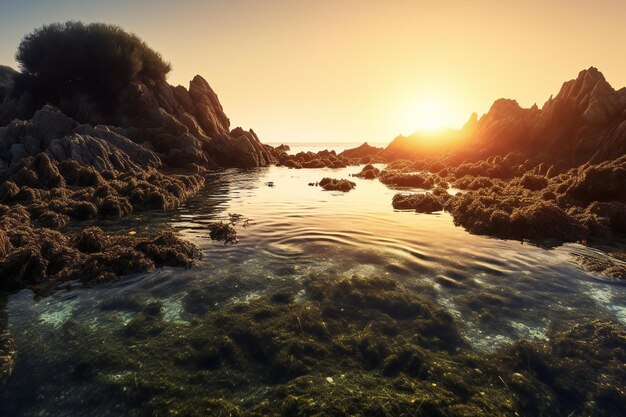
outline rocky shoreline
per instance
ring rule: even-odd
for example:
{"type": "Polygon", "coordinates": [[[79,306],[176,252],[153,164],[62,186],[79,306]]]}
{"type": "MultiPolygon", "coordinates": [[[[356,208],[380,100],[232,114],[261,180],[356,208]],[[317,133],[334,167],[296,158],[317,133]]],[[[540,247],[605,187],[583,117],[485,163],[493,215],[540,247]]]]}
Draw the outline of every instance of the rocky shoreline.
{"type": "MultiPolygon", "coordinates": [[[[497,101],[484,118],[474,117],[439,150],[421,143],[419,137],[397,138],[385,149],[367,145],[339,153],[332,151],[289,153],[289,148],[263,145],[253,130],[232,129],[214,90],[198,75],[186,87],[169,85],[164,78],[147,79],[137,76],[120,87],[111,106],[104,106],[80,88],[68,88],[53,96],[23,85],[24,74],[0,66],[0,346],[0,387],[11,373],[17,351],[5,329],[4,304],[9,293],[27,288],[42,296],[66,286],[73,280],[98,283],[164,266],[191,267],[202,255],[200,249],[169,231],[154,236],[112,235],[97,227],[81,227],[81,221],[124,217],[139,210],[175,210],[203,187],[205,170],[223,167],[258,167],[273,164],[294,168],[338,168],[366,164],[356,177],[380,181],[391,188],[419,188],[427,193],[398,193],[391,203],[395,209],[429,213],[448,210],[456,224],[473,233],[550,245],[574,241],[611,241],[626,234],[626,89],[614,91],[595,69],[582,73],[542,108],[522,109],[512,101],[497,101]],[[451,144],[464,146],[460,152],[450,152],[451,144]],[[70,223],[81,230],[69,232],[70,223]],[[549,138],[544,150],[540,139],[549,138]]],[[[80,363],[69,372],[121,397],[133,415],[160,415],[170,412],[172,403],[189,416],[208,412],[233,415],[312,414],[333,410],[338,414],[397,415],[410,406],[430,415],[467,416],[489,409],[492,415],[567,415],[579,411],[598,416],[610,415],[623,400],[625,339],[623,326],[607,320],[595,320],[553,333],[547,342],[518,342],[491,355],[481,355],[469,349],[452,317],[442,309],[387,278],[312,277],[305,283],[304,296],[286,291],[268,295],[248,303],[234,302],[187,327],[164,322],[160,305],[135,306],[141,313],[108,341],[89,341],[87,330],[66,322],[63,342],[81,349],[80,363]],[[173,363],[164,381],[162,368],[138,369],[139,363],[118,353],[129,340],[141,346],[140,355],[173,363]],[[238,395],[261,380],[268,388],[248,401],[240,401],[238,395]],[[137,372],[106,381],[97,379],[100,372],[114,372],[119,365],[137,372]],[[219,386],[222,399],[206,400],[202,394],[207,385],[219,386]],[[343,387],[350,395],[335,397],[334,386],[343,387]],[[166,335],[169,346],[145,335],[166,335]]],[[[235,244],[237,236],[229,223],[209,225],[210,237],[235,244]]],[[[623,266],[582,261],[581,265],[622,279],[626,276],[623,266]]],[[[328,190],[351,191],[354,181],[325,178],[318,184],[328,190]]]]}
{"type": "MultiPolygon", "coordinates": [[[[163,266],[189,267],[202,256],[199,248],[168,231],[155,236],[112,235],[94,226],[71,233],[67,226],[72,224],[76,230],[84,220],[121,218],[139,210],[171,210],[177,208],[204,185],[203,171],[220,167],[254,167],[269,165],[274,159],[252,130],[233,129],[215,93],[201,76],[194,77],[188,88],[169,85],[164,78],[170,67],[139,38],[111,25],[68,23],[40,28],[23,39],[18,51],[22,72],[0,65],[0,304],[8,294],[27,287],[39,294],[47,294],[76,279],[91,283],[107,281],[126,274],[148,271],[163,266]],[[129,56],[117,55],[99,63],[103,67],[110,66],[111,74],[95,74],[74,59],[74,52],[56,48],[58,43],[49,43],[54,36],[65,38],[70,46],[86,42],[89,50],[109,48],[111,39],[126,46],[129,56]],[[133,58],[144,66],[137,72],[123,72],[111,78],[133,58]],[[171,174],[172,169],[181,169],[185,174],[171,174]],[[33,49],[42,53],[30,54],[33,49]]],[[[0,339],[0,382],[9,374],[15,352],[7,335],[0,339]]],[[[211,232],[212,237],[232,242],[236,240],[236,233],[230,224],[219,223],[211,232]]],[[[6,327],[2,320],[0,331],[6,327]]]]}

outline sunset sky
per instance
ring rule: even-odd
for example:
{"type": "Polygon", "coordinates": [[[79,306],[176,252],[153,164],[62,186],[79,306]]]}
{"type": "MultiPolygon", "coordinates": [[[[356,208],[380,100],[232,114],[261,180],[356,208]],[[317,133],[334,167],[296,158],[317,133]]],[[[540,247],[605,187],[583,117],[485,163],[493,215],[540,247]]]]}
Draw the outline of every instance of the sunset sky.
{"type": "Polygon", "coordinates": [[[575,77],[579,71],[592,65],[598,67],[614,87],[626,86],[626,55],[625,0],[499,1],[325,1],[264,1],[118,0],[91,2],[73,0],[43,1],[0,1],[0,64],[15,66],[14,53],[22,36],[41,24],[68,20],[97,21],[117,24],[139,35],[174,65],[169,83],[186,85],[196,73],[205,77],[216,91],[233,125],[256,130],[263,142],[332,141],[388,141],[398,134],[408,134],[416,129],[442,125],[459,128],[474,110],[481,115],[499,97],[516,98],[522,106],[541,105],[552,94],[557,94],[562,82],[575,77]]]}

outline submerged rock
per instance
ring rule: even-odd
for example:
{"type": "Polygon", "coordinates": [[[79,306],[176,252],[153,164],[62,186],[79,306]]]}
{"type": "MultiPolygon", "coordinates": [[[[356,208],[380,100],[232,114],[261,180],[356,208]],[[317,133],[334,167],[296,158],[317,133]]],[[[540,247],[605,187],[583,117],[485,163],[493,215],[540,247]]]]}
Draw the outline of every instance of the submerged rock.
{"type": "Polygon", "coordinates": [[[231,223],[226,223],[221,221],[219,222],[215,222],[208,225],[210,233],[210,238],[213,240],[221,241],[227,244],[233,244],[238,242],[236,229],[232,225],[231,223]]]}
{"type": "Polygon", "coordinates": [[[596,273],[604,278],[612,280],[626,280],[626,253],[622,252],[611,253],[615,258],[607,256],[594,256],[582,254],[577,254],[573,256],[574,260],[583,270],[596,273]]]}

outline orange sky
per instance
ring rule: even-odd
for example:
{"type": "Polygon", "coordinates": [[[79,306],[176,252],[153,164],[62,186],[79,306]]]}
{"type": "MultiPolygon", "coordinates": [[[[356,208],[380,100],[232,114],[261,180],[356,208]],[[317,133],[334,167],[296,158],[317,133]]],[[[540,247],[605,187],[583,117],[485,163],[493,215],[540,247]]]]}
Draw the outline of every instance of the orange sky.
{"type": "Polygon", "coordinates": [[[399,133],[408,134],[420,126],[440,123],[459,128],[473,111],[484,113],[496,97],[516,98],[524,107],[543,102],[558,91],[562,82],[575,77],[581,69],[596,65],[614,87],[626,86],[626,0],[560,1],[318,1],[133,1],[87,2],[74,0],[44,1],[0,1],[0,63],[14,65],[13,54],[21,36],[40,24],[71,19],[115,23],[140,35],[174,65],[169,81],[186,85],[196,72],[204,76],[217,92],[234,126],[252,127],[265,142],[390,140],[399,133]]]}

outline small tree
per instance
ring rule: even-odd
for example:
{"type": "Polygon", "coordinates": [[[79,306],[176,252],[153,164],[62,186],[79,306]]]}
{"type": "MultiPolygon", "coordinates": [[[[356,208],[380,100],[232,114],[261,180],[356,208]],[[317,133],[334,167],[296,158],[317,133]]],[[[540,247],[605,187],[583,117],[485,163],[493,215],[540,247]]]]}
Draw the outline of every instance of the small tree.
{"type": "Polygon", "coordinates": [[[131,81],[136,80],[150,85],[163,80],[172,68],[161,56],[136,35],[127,32],[118,26],[99,23],[86,24],[72,21],[64,23],[56,23],[42,26],[24,37],[19,46],[15,56],[23,75],[22,85],[36,88],[39,94],[45,94],[47,99],[53,101],[65,94],[77,92],[89,94],[97,103],[110,103],[121,89],[131,81]]]}

